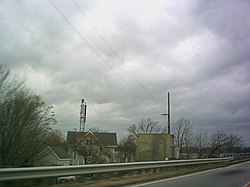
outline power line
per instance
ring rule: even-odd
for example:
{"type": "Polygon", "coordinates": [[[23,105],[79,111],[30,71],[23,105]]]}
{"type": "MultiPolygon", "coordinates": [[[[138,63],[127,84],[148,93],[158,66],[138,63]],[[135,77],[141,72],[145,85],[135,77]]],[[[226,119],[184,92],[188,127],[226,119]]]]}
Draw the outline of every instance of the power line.
{"type": "Polygon", "coordinates": [[[49,0],[49,1],[52,5],[57,11],[64,19],[73,29],[79,36],[89,47],[90,48],[93,50],[97,57],[99,57],[103,63],[115,73],[119,78],[122,82],[124,82],[127,87],[131,89],[130,90],[136,94],[137,94],[135,90],[134,90],[124,78],[122,78],[120,74],[114,70],[112,66],[109,64],[108,63],[94,47],[94,46],[91,45],[88,41],[77,29],[69,20],[58,7],[54,4],[52,0],[49,0]]]}
{"type": "MultiPolygon", "coordinates": [[[[113,68],[102,56],[88,41],[79,31],[70,21],[63,13],[53,2],[53,0],[49,0],[49,1],[52,5],[64,19],[73,29],[86,44],[93,50],[97,57],[99,57],[102,62],[115,73],[118,77],[134,94],[139,95],[130,85],[118,72],[113,69],[113,68]]],[[[134,77],[138,82],[139,85],[140,83],[142,87],[154,101],[157,101],[139,81],[134,77]]],[[[126,65],[122,63],[121,59],[120,61],[126,68],[126,65]]],[[[116,55],[118,59],[120,58],[118,57],[120,56],[116,55]]],[[[117,53],[113,50],[115,54],[117,53]]],[[[132,75],[132,76],[134,75],[130,72],[132,75]]],[[[103,37],[102,38],[106,41],[103,37]]],[[[111,47],[110,47],[111,49],[113,48],[111,47]]],[[[106,43],[108,44],[107,41],[106,43]]]]}
{"type": "Polygon", "coordinates": [[[110,50],[112,53],[125,68],[126,68],[127,72],[129,72],[130,75],[143,90],[151,97],[151,99],[155,100],[155,99],[142,83],[132,74],[122,60],[115,51],[104,38],[100,33],[96,27],[92,24],[86,15],[83,11],[79,6],[75,0],[73,0],[74,5],[75,5],[80,12],[83,17],[85,17],[85,18],[90,24],[93,29],[105,44],[110,50]]]}

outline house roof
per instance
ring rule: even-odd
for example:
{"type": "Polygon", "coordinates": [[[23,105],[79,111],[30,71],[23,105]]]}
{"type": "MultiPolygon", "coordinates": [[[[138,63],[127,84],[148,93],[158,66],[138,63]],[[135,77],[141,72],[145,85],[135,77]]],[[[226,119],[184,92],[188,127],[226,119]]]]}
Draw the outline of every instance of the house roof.
{"type": "MultiPolygon", "coordinates": [[[[112,147],[112,146],[116,147],[117,145],[117,138],[116,133],[101,133],[91,132],[104,146],[108,147],[112,147]]],[[[89,133],[90,133],[90,131],[86,132],[80,132],[72,131],[68,131],[67,138],[67,140],[68,144],[72,144],[76,143],[77,139],[82,138],[89,133]]]]}
{"type": "Polygon", "coordinates": [[[33,158],[35,159],[41,157],[42,157],[45,155],[49,153],[46,153],[46,150],[48,150],[53,154],[59,159],[70,159],[70,156],[68,154],[62,147],[58,146],[48,146],[45,148],[33,158]]]}
{"type": "Polygon", "coordinates": [[[62,147],[58,146],[49,146],[52,150],[59,158],[60,159],[69,159],[70,157],[68,154],[62,147]]]}

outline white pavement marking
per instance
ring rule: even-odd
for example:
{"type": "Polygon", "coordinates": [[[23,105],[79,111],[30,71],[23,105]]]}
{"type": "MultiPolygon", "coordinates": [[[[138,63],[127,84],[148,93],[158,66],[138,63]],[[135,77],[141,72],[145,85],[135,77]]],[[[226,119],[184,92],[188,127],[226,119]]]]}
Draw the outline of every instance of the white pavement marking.
{"type": "Polygon", "coordinates": [[[141,186],[153,184],[166,181],[177,179],[183,178],[196,175],[209,172],[223,169],[230,167],[231,166],[226,166],[228,167],[225,167],[213,169],[208,170],[195,173],[184,175],[176,177],[165,179],[155,181],[139,184],[135,185],[131,185],[127,187],[139,187],[141,186]]]}

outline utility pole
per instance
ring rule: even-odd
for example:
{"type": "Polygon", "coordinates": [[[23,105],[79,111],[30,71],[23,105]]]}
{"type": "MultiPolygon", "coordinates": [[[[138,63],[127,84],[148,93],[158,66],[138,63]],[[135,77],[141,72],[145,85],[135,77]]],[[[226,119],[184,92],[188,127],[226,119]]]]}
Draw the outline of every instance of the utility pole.
{"type": "Polygon", "coordinates": [[[170,134],[170,94],[168,91],[168,134],[170,134]]]}
{"type": "MultiPolygon", "coordinates": [[[[167,113],[162,114],[163,116],[167,116],[167,130],[168,128],[167,134],[171,134],[170,133],[170,94],[168,91],[167,102],[167,113]]],[[[164,155],[164,159],[166,159],[167,153],[167,135],[165,137],[164,155]]]]}
{"type": "Polygon", "coordinates": [[[168,113],[161,114],[164,116],[167,116],[167,122],[168,126],[167,124],[168,134],[170,134],[170,94],[168,91],[168,98],[167,96],[168,100],[167,106],[168,110],[168,113]]]}

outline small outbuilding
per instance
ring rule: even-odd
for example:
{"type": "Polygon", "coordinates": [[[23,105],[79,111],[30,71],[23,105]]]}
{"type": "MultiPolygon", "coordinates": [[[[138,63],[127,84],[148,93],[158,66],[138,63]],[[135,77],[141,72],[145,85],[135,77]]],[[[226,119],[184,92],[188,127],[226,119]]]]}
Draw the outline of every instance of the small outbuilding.
{"type": "Polygon", "coordinates": [[[138,143],[136,151],[136,160],[139,161],[156,161],[161,160],[176,159],[178,156],[176,151],[177,149],[178,148],[174,146],[174,135],[170,134],[160,133],[144,133],[142,134],[138,134],[138,138],[137,143],[138,143]]]}
{"type": "Polygon", "coordinates": [[[35,156],[34,161],[34,166],[66,166],[71,164],[71,159],[67,152],[65,151],[63,147],[57,146],[47,146],[47,147],[43,149],[40,153],[35,156]]]}

